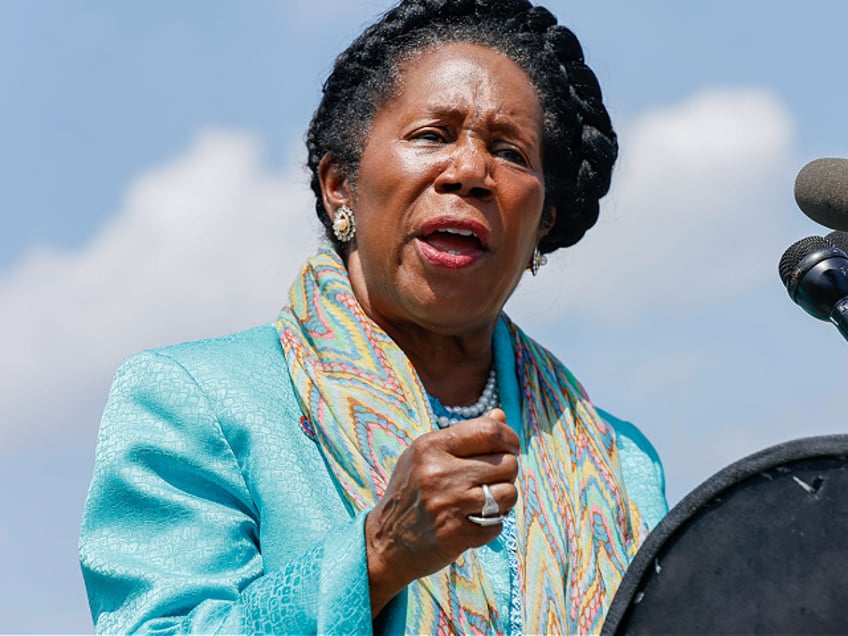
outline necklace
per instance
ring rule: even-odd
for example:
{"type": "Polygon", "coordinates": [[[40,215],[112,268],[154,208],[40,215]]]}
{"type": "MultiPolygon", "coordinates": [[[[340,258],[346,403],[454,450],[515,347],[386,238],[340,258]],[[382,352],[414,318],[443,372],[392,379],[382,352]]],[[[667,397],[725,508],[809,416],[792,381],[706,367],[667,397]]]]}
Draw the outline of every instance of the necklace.
{"type": "Polygon", "coordinates": [[[490,370],[485,387],[481,395],[474,404],[466,406],[447,406],[440,403],[437,398],[431,396],[431,402],[439,405],[448,415],[436,415],[436,423],[441,428],[446,428],[464,420],[479,417],[499,405],[499,397],[497,389],[495,369],[494,365],[490,370]]]}

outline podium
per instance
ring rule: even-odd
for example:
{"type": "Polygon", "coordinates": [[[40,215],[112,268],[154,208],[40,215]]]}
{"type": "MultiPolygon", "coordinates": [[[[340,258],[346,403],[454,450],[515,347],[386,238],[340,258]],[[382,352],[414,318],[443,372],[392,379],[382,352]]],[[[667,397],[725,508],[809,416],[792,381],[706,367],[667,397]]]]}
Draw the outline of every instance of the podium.
{"type": "Polygon", "coordinates": [[[848,634],[848,434],[799,439],[774,446],[739,460],[713,476],[679,502],[646,539],[623,578],[606,618],[602,632],[604,636],[675,634],[848,634]]]}

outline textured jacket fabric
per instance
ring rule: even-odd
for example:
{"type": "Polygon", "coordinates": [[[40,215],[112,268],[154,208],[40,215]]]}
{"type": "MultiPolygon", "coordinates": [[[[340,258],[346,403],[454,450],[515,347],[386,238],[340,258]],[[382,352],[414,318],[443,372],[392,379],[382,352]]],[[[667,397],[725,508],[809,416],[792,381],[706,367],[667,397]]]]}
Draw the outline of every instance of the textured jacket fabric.
{"type": "MultiPolygon", "coordinates": [[[[224,633],[339,633],[402,632],[405,622],[405,593],[398,594],[374,624],[371,620],[364,538],[365,511],[355,514],[348,509],[301,417],[275,328],[270,324],[225,337],[182,344],[130,357],[117,372],[102,420],[93,478],[84,514],[80,543],[80,559],[97,632],[224,633]]],[[[666,513],[661,464],[652,447],[636,428],[601,411],[601,416],[615,427],[625,487],[651,527],[666,513]]]]}

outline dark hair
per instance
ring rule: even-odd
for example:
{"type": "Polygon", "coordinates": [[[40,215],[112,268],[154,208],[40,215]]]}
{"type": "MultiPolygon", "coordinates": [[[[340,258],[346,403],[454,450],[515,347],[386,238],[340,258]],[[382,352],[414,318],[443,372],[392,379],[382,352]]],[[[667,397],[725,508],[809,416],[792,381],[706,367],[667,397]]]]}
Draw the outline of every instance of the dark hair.
{"type": "Polygon", "coordinates": [[[505,54],[527,73],[536,89],[544,115],[543,164],[546,188],[545,210],[556,207],[556,221],[538,246],[544,254],[576,243],[598,219],[599,199],[607,193],[618,148],[616,136],[602,101],[601,91],[593,71],[584,63],[582,48],[573,32],[557,23],[556,18],[545,8],[523,0],[404,0],[363,32],[337,59],[323,87],[323,97],[313,116],[306,138],[312,189],[316,198],[316,211],[327,232],[327,236],[341,254],[342,249],[332,232],[332,221],[324,208],[318,173],[319,163],[328,152],[355,187],[359,162],[374,115],[395,93],[401,63],[427,47],[443,42],[469,42],[483,45],[505,54]]]}

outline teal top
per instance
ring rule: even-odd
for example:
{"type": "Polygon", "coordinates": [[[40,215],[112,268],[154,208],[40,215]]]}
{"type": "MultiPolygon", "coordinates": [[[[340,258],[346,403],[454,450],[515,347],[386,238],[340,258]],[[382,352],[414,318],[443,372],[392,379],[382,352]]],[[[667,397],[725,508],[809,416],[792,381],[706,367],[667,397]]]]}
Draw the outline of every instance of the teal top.
{"type": "MultiPolygon", "coordinates": [[[[302,417],[273,324],[224,337],[182,344],[130,357],[117,372],[101,424],[93,478],[85,508],[80,539],[80,559],[96,629],[99,633],[340,633],[403,632],[407,597],[401,592],[372,623],[364,537],[365,511],[351,515],[302,417]]],[[[625,489],[651,527],[666,511],[661,463],[652,447],[634,426],[600,412],[616,431],[625,489]]],[[[520,411],[514,357],[500,330],[496,333],[495,352],[500,395],[509,423],[520,411]]],[[[489,572],[496,573],[498,604],[512,604],[508,536],[479,549],[489,572]]]]}

